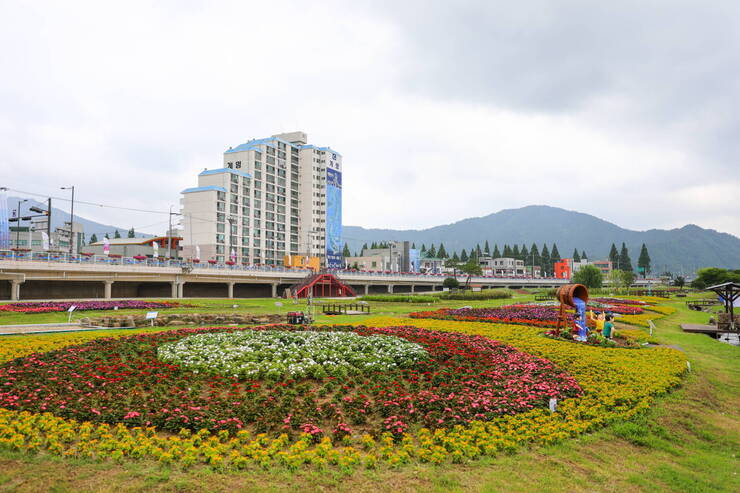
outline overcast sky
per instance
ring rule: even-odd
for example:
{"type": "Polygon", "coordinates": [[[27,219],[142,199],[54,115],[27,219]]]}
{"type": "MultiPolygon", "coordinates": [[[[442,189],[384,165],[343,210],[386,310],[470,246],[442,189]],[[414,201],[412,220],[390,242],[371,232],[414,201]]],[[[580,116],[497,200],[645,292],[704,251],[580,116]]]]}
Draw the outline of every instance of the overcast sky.
{"type": "MultiPolygon", "coordinates": [[[[512,1],[190,2],[27,2],[0,0],[0,186],[47,195],[64,195],[59,186],[75,185],[80,200],[162,211],[178,203],[180,190],[196,185],[200,169],[222,167],[222,151],[250,139],[298,129],[308,132],[310,142],[339,150],[344,158],[344,224],[369,227],[422,228],[532,204],[544,204],[589,213],[630,229],[671,228],[691,223],[740,236],[740,1],[512,1]]],[[[163,232],[167,216],[81,206],[75,210],[91,219],[150,232],[163,232]]]]}

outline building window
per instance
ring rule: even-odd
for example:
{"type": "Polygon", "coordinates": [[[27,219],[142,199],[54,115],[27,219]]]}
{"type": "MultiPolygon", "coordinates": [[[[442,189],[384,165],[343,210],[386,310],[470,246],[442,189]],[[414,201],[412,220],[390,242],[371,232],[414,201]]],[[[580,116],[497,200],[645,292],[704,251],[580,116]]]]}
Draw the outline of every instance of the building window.
{"type": "Polygon", "coordinates": [[[217,194],[217,200],[221,201],[225,201],[225,192],[218,191],[217,194]]]}
{"type": "Polygon", "coordinates": [[[216,237],[216,242],[219,243],[223,243],[225,238],[225,235],[223,234],[217,234],[216,237]]]}

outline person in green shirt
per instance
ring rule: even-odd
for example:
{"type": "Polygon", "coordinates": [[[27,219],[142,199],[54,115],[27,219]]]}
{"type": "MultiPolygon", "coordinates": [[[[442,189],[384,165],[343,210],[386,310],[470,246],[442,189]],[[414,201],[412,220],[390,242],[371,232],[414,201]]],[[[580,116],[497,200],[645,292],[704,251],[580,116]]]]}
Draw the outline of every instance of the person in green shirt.
{"type": "Polygon", "coordinates": [[[613,331],[614,326],[613,321],[613,315],[609,314],[610,315],[606,315],[603,327],[602,335],[607,339],[611,339],[613,331]]]}

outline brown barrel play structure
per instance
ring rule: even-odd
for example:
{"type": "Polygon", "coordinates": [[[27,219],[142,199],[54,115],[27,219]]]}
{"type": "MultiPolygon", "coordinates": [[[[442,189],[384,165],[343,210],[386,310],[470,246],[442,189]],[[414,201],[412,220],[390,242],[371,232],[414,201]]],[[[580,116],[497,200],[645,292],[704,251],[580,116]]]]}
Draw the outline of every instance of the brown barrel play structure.
{"type": "Polygon", "coordinates": [[[556,297],[560,303],[560,306],[556,328],[557,333],[568,325],[568,321],[566,315],[566,306],[575,308],[574,298],[580,298],[585,303],[587,303],[589,297],[587,287],[581,284],[567,284],[558,288],[556,292],[556,297]]]}
{"type": "Polygon", "coordinates": [[[567,284],[559,287],[556,293],[556,297],[560,303],[571,307],[575,307],[573,300],[573,298],[579,298],[587,304],[589,297],[587,287],[581,284],[567,284]]]}

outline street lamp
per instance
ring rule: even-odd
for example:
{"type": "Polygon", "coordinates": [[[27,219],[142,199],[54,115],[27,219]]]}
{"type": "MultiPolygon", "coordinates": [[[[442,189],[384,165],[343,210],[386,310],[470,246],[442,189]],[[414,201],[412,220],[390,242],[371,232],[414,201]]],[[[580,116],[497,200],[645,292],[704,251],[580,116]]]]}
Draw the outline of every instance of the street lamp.
{"type": "Polygon", "coordinates": [[[74,234],[74,229],[73,225],[74,219],[74,197],[75,189],[74,185],[69,187],[61,187],[62,190],[71,190],[71,201],[70,224],[70,241],[69,250],[70,258],[73,254],[73,248],[74,240],[73,242],[74,234]]]}
{"type": "Polygon", "coordinates": [[[17,250],[19,247],[19,239],[21,220],[21,204],[28,201],[28,199],[22,199],[24,200],[19,200],[17,209],[16,214],[17,223],[16,228],[16,240],[15,245],[17,250]]]}

